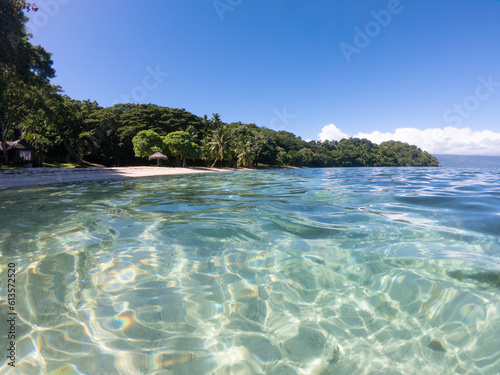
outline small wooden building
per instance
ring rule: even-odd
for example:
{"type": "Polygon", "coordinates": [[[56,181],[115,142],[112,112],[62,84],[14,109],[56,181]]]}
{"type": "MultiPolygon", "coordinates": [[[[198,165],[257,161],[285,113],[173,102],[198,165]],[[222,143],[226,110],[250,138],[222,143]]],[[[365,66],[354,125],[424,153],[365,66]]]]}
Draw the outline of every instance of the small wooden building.
{"type": "MultiPolygon", "coordinates": [[[[7,163],[23,160],[29,163],[35,163],[35,155],[36,147],[32,145],[23,139],[20,139],[16,141],[7,142],[7,163]]],[[[0,157],[3,157],[3,146],[1,141],[0,144],[0,157]]]]}

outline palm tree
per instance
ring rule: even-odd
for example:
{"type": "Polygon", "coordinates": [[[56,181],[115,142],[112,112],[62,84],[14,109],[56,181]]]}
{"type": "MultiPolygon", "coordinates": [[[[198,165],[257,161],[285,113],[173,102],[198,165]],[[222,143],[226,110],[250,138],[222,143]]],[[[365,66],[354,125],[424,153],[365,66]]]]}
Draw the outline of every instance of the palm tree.
{"type": "Polygon", "coordinates": [[[237,165],[244,167],[253,167],[256,156],[254,148],[252,143],[248,140],[239,140],[236,144],[234,150],[235,154],[237,158],[237,165]]]}
{"type": "Polygon", "coordinates": [[[231,147],[232,139],[231,135],[228,130],[226,125],[221,125],[213,130],[207,138],[205,145],[206,151],[208,153],[209,157],[215,159],[211,167],[214,167],[218,161],[222,162],[223,161],[231,158],[231,147]]]}
{"type": "Polygon", "coordinates": [[[189,134],[194,142],[199,143],[198,139],[197,139],[199,134],[198,133],[197,129],[192,125],[188,125],[186,128],[185,132],[189,134]]]}

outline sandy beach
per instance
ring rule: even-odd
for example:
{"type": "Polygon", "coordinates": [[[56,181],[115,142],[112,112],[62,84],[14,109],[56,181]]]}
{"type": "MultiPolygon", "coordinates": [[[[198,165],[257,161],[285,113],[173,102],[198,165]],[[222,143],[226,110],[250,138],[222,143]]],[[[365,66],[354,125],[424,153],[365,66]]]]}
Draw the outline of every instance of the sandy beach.
{"type": "Polygon", "coordinates": [[[149,176],[172,175],[220,172],[226,172],[238,170],[227,168],[183,168],[161,167],[115,167],[113,168],[82,168],[68,169],[46,168],[34,168],[0,171],[0,189],[14,188],[18,187],[66,182],[71,182],[95,180],[105,179],[128,178],[144,177],[149,176]]]}

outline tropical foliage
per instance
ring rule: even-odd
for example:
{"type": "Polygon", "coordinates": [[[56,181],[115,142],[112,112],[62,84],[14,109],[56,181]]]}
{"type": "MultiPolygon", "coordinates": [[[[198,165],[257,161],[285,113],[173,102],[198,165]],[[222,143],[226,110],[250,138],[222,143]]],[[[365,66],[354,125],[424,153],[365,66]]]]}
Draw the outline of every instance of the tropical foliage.
{"type": "Polygon", "coordinates": [[[34,116],[40,116],[39,112],[48,113],[46,104],[59,89],[50,85],[48,81],[56,75],[52,67],[51,55],[41,47],[32,45],[29,41],[29,37],[25,25],[27,19],[22,9],[32,5],[27,3],[11,0],[1,0],[0,5],[0,140],[6,158],[6,141],[16,133],[24,120],[34,116]]]}
{"type": "Polygon", "coordinates": [[[184,131],[177,131],[169,133],[165,136],[164,143],[167,147],[170,153],[182,161],[182,167],[186,166],[186,159],[201,159],[202,154],[200,146],[194,142],[191,136],[188,132],[184,131]]]}
{"type": "Polygon", "coordinates": [[[42,160],[79,163],[97,163],[109,166],[116,165],[129,165],[146,163],[149,156],[157,151],[167,154],[172,165],[193,165],[247,167],[267,166],[324,167],[401,166],[437,166],[438,160],[414,146],[399,142],[387,142],[377,145],[365,139],[350,138],[337,141],[305,141],[289,132],[276,131],[253,124],[235,123],[224,123],[219,114],[200,117],[183,109],[147,104],[118,104],[111,107],[102,107],[92,100],[80,101],[61,95],[61,88],[50,85],[50,79],[55,75],[50,54],[41,47],[32,45],[25,27],[27,19],[24,13],[27,9],[35,10],[36,6],[23,1],[0,0],[0,137],[4,151],[6,141],[22,137],[31,142],[37,147],[42,160]]]}
{"type": "Polygon", "coordinates": [[[231,148],[232,144],[232,139],[230,134],[226,125],[220,125],[215,129],[213,129],[206,139],[205,144],[205,150],[206,158],[213,160],[211,167],[214,167],[218,161],[222,163],[223,161],[228,160],[232,157],[232,152],[231,148]]]}
{"type": "Polygon", "coordinates": [[[207,121],[182,109],[167,108],[154,105],[122,104],[104,108],[92,101],[77,101],[64,96],[45,101],[46,107],[21,118],[13,129],[34,143],[47,158],[59,161],[79,163],[83,161],[108,165],[131,165],[144,163],[148,156],[157,151],[173,156],[169,162],[176,160],[183,165],[194,165],[255,167],[259,166],[330,167],[397,166],[436,166],[439,162],[429,154],[405,143],[391,141],[377,145],[365,139],[350,138],[339,141],[305,141],[291,133],[259,127],[254,124],[232,123],[218,123],[215,128],[213,118],[207,121]]]}
{"type": "Polygon", "coordinates": [[[135,156],[142,158],[147,158],[156,152],[163,152],[164,145],[162,137],[159,134],[152,130],[142,130],[132,139],[134,150],[135,156]]]}

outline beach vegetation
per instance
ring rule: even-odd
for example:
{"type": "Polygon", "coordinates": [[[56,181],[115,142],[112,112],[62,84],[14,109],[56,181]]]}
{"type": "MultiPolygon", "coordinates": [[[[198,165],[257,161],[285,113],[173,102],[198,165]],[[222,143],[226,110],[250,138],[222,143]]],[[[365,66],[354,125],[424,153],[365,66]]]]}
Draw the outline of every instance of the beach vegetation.
{"type": "Polygon", "coordinates": [[[61,87],[50,85],[50,79],[55,76],[50,53],[40,46],[31,45],[25,25],[27,21],[25,13],[28,9],[33,12],[35,5],[23,1],[5,0],[0,3],[0,139],[6,163],[6,142],[22,138],[36,147],[40,163],[49,160],[80,165],[97,165],[114,166],[143,164],[146,158],[158,151],[170,156],[167,162],[174,165],[249,167],[355,167],[378,166],[439,166],[437,159],[428,153],[406,143],[390,141],[377,145],[366,139],[350,138],[332,141],[305,141],[291,132],[274,130],[254,124],[241,122],[225,123],[219,113],[213,113],[210,119],[206,114],[201,117],[182,109],[150,104],[121,103],[108,107],[103,107],[93,100],[75,100],[63,94],[61,87]]]}
{"type": "Polygon", "coordinates": [[[27,20],[24,10],[31,10],[31,4],[12,0],[2,0],[0,4],[0,140],[2,144],[4,161],[8,161],[6,142],[18,133],[18,128],[25,118],[43,109],[47,95],[56,93],[59,88],[50,85],[49,80],[55,76],[55,71],[52,67],[51,54],[42,47],[33,45],[29,42],[30,36],[25,27],[27,20]]]}
{"type": "Polygon", "coordinates": [[[164,148],[165,148],[162,137],[159,134],[152,130],[141,130],[132,140],[135,156],[141,158],[147,158],[156,152],[164,153],[164,148]]]}
{"type": "Polygon", "coordinates": [[[233,139],[227,125],[219,125],[205,138],[204,147],[204,151],[205,159],[214,161],[210,167],[214,167],[219,161],[221,164],[225,161],[227,161],[233,157],[232,146],[233,139]]]}
{"type": "Polygon", "coordinates": [[[188,132],[184,131],[176,131],[170,133],[166,135],[163,141],[165,146],[169,150],[170,154],[177,158],[182,162],[182,166],[185,167],[186,165],[186,159],[196,160],[201,159],[202,155],[202,151],[200,146],[194,142],[192,136],[188,132]]]}
{"type": "Polygon", "coordinates": [[[250,140],[246,139],[239,139],[235,144],[234,149],[234,153],[237,159],[237,167],[254,167],[255,165],[256,154],[254,144],[250,140]]]}

